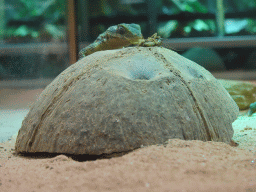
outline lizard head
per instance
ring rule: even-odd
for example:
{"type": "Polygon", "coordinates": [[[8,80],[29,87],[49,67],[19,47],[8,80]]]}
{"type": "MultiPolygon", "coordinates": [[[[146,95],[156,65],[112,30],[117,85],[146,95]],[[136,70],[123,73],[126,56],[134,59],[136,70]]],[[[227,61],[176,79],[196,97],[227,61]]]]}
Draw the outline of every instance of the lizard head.
{"type": "Polygon", "coordinates": [[[135,45],[140,44],[140,42],[144,40],[143,35],[142,36],[140,25],[132,23],[133,24],[127,24],[123,23],[115,26],[113,26],[108,29],[115,38],[119,38],[120,40],[122,39],[128,41],[130,44],[135,45]]]}

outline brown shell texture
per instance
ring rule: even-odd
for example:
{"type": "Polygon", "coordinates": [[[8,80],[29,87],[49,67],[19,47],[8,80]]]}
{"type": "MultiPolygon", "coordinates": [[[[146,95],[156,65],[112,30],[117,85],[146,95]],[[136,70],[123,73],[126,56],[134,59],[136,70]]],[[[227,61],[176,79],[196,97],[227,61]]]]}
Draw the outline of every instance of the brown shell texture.
{"type": "Polygon", "coordinates": [[[15,148],[16,152],[39,152],[98,155],[129,151],[144,146],[156,144],[164,144],[168,139],[177,138],[187,140],[217,141],[229,143],[233,135],[232,122],[237,118],[239,111],[238,107],[226,90],[207,70],[173,51],[160,47],[131,47],[115,50],[99,51],[82,59],[65,70],[43,91],[39,98],[32,106],[24,120],[18,134],[15,148]]]}

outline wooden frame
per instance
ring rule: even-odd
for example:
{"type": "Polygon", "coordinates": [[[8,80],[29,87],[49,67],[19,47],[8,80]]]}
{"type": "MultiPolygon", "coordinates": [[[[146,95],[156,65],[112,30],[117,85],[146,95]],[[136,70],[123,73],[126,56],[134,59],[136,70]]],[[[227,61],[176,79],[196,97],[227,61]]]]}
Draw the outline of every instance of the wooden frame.
{"type": "Polygon", "coordinates": [[[78,43],[77,20],[77,0],[68,0],[68,37],[69,56],[70,60],[70,65],[75,63],[78,59],[78,43]]]}

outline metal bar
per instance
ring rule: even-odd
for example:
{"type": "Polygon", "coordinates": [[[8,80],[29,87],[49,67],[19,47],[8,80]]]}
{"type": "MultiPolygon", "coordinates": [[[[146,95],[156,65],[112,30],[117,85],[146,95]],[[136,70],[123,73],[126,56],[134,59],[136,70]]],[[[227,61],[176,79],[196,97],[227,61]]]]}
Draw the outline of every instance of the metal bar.
{"type": "Polygon", "coordinates": [[[217,32],[219,37],[223,37],[225,34],[224,21],[225,23],[225,16],[224,9],[223,0],[217,0],[216,3],[216,8],[217,6],[216,13],[216,18],[217,28],[217,32]]]}
{"type": "Polygon", "coordinates": [[[226,48],[245,47],[256,47],[256,36],[237,36],[233,37],[227,36],[225,37],[210,37],[190,38],[181,38],[167,39],[163,41],[163,46],[167,48],[174,49],[172,48],[179,50],[186,49],[198,46],[204,47],[217,48],[226,48]]]}
{"type": "Polygon", "coordinates": [[[256,70],[244,71],[246,70],[230,70],[232,71],[216,72],[212,72],[212,74],[215,78],[219,79],[223,79],[238,80],[256,80],[256,70]]]}
{"type": "Polygon", "coordinates": [[[158,11],[157,6],[156,0],[146,0],[147,6],[148,11],[147,12],[148,22],[149,34],[145,34],[149,36],[155,33],[156,31],[157,33],[157,16],[158,18],[157,9],[158,11]]]}
{"type": "Polygon", "coordinates": [[[44,88],[54,80],[54,78],[38,78],[40,79],[35,79],[27,80],[23,79],[5,80],[1,80],[0,83],[0,89],[8,88],[11,89],[17,89],[21,88],[28,89],[33,89],[44,88]]]}
{"type": "Polygon", "coordinates": [[[82,42],[89,41],[90,37],[89,36],[89,21],[88,23],[89,19],[89,13],[88,8],[89,10],[88,4],[88,0],[79,0],[79,5],[81,5],[77,8],[79,9],[80,8],[83,10],[79,10],[79,13],[81,13],[81,17],[80,19],[81,23],[80,27],[81,25],[81,30],[79,34],[80,36],[80,41],[82,42]]]}
{"type": "Polygon", "coordinates": [[[0,44],[0,55],[20,55],[29,53],[33,54],[34,53],[47,55],[51,53],[56,54],[58,54],[67,52],[67,43],[25,43],[27,44],[24,43],[20,44],[0,44]]]}
{"type": "MultiPolygon", "coordinates": [[[[223,48],[246,47],[256,47],[256,36],[237,36],[233,37],[229,36],[226,36],[221,38],[215,37],[211,37],[189,38],[181,38],[165,39],[163,42],[163,46],[167,48],[183,49],[187,49],[189,48],[198,46],[214,48],[223,48]]],[[[29,53],[34,54],[32,53],[43,54],[50,54],[48,53],[56,54],[65,53],[67,50],[67,43],[29,43],[27,44],[0,44],[0,55],[20,55],[29,53]]],[[[89,45],[88,41],[83,43],[81,43],[79,47],[81,48],[89,45]]]]}

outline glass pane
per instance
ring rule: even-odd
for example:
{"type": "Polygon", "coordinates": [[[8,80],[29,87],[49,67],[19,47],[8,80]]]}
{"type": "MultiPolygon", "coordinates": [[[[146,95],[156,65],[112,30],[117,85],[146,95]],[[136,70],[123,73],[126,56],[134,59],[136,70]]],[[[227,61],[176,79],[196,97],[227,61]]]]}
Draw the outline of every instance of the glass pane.
{"type": "Polygon", "coordinates": [[[193,21],[185,21],[171,20],[167,22],[160,22],[158,26],[158,30],[157,31],[160,36],[164,38],[175,38],[194,37],[208,37],[215,36],[216,27],[215,20],[207,19],[203,20],[201,19],[197,19],[193,21]]]}
{"type": "MultiPolygon", "coordinates": [[[[142,23],[138,20],[142,15],[146,16],[147,12],[147,6],[145,0],[109,0],[105,1],[95,0],[92,1],[88,1],[87,4],[83,2],[81,7],[79,4],[78,10],[79,32],[79,36],[81,41],[94,41],[98,36],[100,34],[106,31],[108,27],[115,25],[119,23],[123,23],[121,18],[134,17],[134,20],[125,23],[135,23],[140,24],[143,32],[146,25],[146,21],[142,23]],[[85,11],[83,6],[88,6],[87,13],[88,20],[85,20],[84,16],[85,11]],[[87,21],[90,29],[89,30],[84,26],[87,21]],[[121,21],[117,23],[116,20],[121,21]],[[85,37],[85,32],[87,37],[85,37]]],[[[160,10],[161,4],[158,5],[160,10]]],[[[162,1],[156,1],[160,3],[162,1]]]]}
{"type": "Polygon", "coordinates": [[[212,6],[208,6],[208,1],[206,0],[170,0],[168,1],[162,1],[162,8],[161,12],[165,14],[170,15],[177,14],[182,12],[199,13],[206,13],[210,10],[207,8],[212,6]]]}
{"type": "Polygon", "coordinates": [[[254,0],[224,0],[225,20],[225,35],[230,36],[251,35],[255,35],[256,33],[256,1],[254,0]]]}
{"type": "Polygon", "coordinates": [[[201,0],[170,0],[168,1],[162,1],[161,13],[159,14],[168,16],[174,18],[173,20],[159,22],[158,29],[158,33],[165,38],[173,38],[196,37],[206,37],[215,36],[216,31],[215,16],[214,12],[215,10],[215,1],[201,0]],[[214,6],[211,5],[214,3],[214,6]]]}
{"type": "Polygon", "coordinates": [[[30,0],[0,0],[1,13],[1,18],[0,24],[1,30],[0,58],[1,56],[0,71],[0,77],[6,79],[24,79],[47,78],[53,78],[56,76],[68,66],[68,59],[66,39],[66,29],[65,16],[66,2],[62,0],[36,0],[38,1],[30,0]]]}

